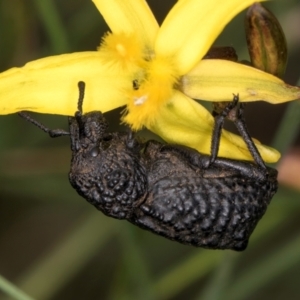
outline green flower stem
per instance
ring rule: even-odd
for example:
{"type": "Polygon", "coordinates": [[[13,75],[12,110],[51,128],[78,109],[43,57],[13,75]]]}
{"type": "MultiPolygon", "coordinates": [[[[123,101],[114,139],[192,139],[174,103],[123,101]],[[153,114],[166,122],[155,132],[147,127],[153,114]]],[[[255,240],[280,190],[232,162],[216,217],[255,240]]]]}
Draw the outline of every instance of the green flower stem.
{"type": "Polygon", "coordinates": [[[58,244],[56,248],[52,249],[50,253],[33,264],[30,270],[18,280],[20,288],[31,292],[38,299],[52,299],[54,295],[78,273],[91,259],[95,255],[99,252],[101,248],[113,234],[114,228],[114,221],[105,219],[105,224],[98,212],[94,211],[91,213],[87,213],[82,220],[75,225],[73,231],[68,233],[65,240],[58,244]]]}
{"type": "MultiPolygon", "coordinates": [[[[99,36],[102,36],[105,32],[109,30],[108,25],[104,22],[103,18],[99,17],[99,13],[95,10],[93,4],[87,2],[87,5],[85,5],[81,8],[80,13],[72,15],[69,19],[66,27],[65,27],[68,32],[69,40],[72,41],[72,46],[78,49],[81,49],[87,38],[87,33],[89,33],[89,37],[95,30],[97,27],[99,36]]],[[[92,38],[88,38],[89,41],[92,38]]],[[[100,44],[100,39],[99,42],[100,44]]],[[[92,49],[95,50],[97,49],[92,49]]]]}
{"type": "Polygon", "coordinates": [[[54,54],[59,54],[63,53],[70,52],[70,46],[68,40],[68,35],[66,31],[65,32],[65,27],[62,21],[56,8],[53,0],[33,0],[34,4],[37,8],[40,19],[43,24],[49,39],[51,46],[51,52],[54,56],[54,54]]]}
{"type": "Polygon", "coordinates": [[[224,300],[224,294],[227,288],[231,284],[235,266],[237,262],[241,255],[240,253],[236,253],[232,251],[224,251],[222,259],[219,265],[215,270],[211,280],[205,285],[204,289],[200,291],[199,295],[194,299],[199,300],[203,299],[207,300],[224,300]]]}
{"type": "Polygon", "coordinates": [[[232,289],[229,289],[226,299],[234,300],[245,299],[247,298],[260,288],[264,286],[273,281],[277,277],[281,275],[290,268],[296,264],[300,263],[300,256],[298,250],[300,247],[300,238],[298,233],[297,238],[292,239],[291,242],[286,245],[271,255],[269,254],[258,262],[251,268],[246,271],[246,273],[241,276],[235,281],[232,289]]]}
{"type": "Polygon", "coordinates": [[[167,273],[157,280],[153,287],[158,296],[160,300],[166,299],[170,299],[175,296],[185,288],[197,280],[198,281],[214,269],[220,262],[222,258],[222,251],[214,250],[216,251],[196,249],[196,255],[192,255],[180,264],[172,269],[167,273]]]}
{"type": "Polygon", "coordinates": [[[131,224],[123,222],[118,222],[120,229],[117,231],[121,234],[118,235],[121,243],[122,259],[116,268],[114,278],[111,283],[107,299],[114,300],[121,300],[140,299],[147,300],[158,299],[154,296],[154,292],[152,289],[152,282],[150,278],[150,274],[146,259],[143,256],[141,248],[142,244],[139,243],[137,234],[141,231],[131,224]]]}
{"type": "Polygon", "coordinates": [[[12,298],[9,299],[24,300],[34,300],[34,299],[26,294],[21,290],[13,284],[6,279],[0,275],[0,290],[1,290],[12,298]]]}
{"type": "Polygon", "coordinates": [[[282,153],[284,154],[295,139],[298,133],[299,133],[300,123],[300,101],[292,101],[288,106],[278,129],[276,135],[272,144],[272,148],[273,147],[278,150],[282,153]]]}
{"type": "MultiPolygon", "coordinates": [[[[146,300],[157,299],[154,294],[154,292],[152,289],[152,284],[149,268],[145,259],[137,236],[141,229],[137,229],[130,224],[126,224],[126,226],[122,225],[124,229],[120,235],[123,251],[122,250],[123,260],[123,267],[125,271],[123,275],[127,278],[123,278],[123,282],[127,282],[127,287],[129,286],[133,292],[127,299],[141,299],[146,300]]],[[[114,299],[120,299],[119,297],[114,299]]]]}

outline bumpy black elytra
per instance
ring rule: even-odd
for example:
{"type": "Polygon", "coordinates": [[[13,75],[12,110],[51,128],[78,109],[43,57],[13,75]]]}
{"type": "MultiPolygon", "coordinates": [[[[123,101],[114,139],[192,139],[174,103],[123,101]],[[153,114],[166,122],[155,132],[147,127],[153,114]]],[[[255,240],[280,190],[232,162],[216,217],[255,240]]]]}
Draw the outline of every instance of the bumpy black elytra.
{"type": "Polygon", "coordinates": [[[177,145],[165,145],[155,141],[149,141],[145,144],[138,141],[132,133],[108,132],[106,120],[99,111],[82,114],[82,104],[85,86],[83,82],[79,82],[80,93],[77,113],[69,119],[70,132],[59,130],[51,130],[34,120],[23,111],[19,114],[53,137],[70,134],[71,140],[72,158],[69,179],[71,184],[81,196],[108,216],[120,219],[125,219],[138,226],[180,243],[212,249],[223,249],[244,250],[247,246],[249,237],[266,210],[269,203],[277,189],[277,170],[265,166],[249,135],[243,119],[242,108],[238,108],[238,96],[234,96],[234,101],[217,117],[212,142],[212,156],[204,155],[192,149],[177,145]],[[228,113],[236,110],[236,124],[251,151],[256,163],[232,160],[217,157],[222,126],[228,113]]]}

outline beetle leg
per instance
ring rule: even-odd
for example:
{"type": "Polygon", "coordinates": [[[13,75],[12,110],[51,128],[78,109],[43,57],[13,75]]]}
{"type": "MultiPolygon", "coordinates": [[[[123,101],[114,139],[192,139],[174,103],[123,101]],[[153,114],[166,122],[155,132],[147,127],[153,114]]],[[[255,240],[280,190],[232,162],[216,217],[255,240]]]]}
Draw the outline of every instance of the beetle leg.
{"type": "Polygon", "coordinates": [[[238,95],[234,95],[233,101],[228,103],[222,111],[218,114],[217,115],[215,111],[215,123],[212,135],[211,148],[211,154],[210,158],[209,165],[213,163],[216,159],[218,155],[220,141],[222,129],[224,125],[225,119],[228,118],[229,114],[231,114],[232,110],[235,110],[238,104],[239,99],[238,95]]]}
{"type": "Polygon", "coordinates": [[[224,123],[225,119],[227,118],[234,122],[235,125],[247,146],[249,151],[251,154],[256,164],[264,170],[266,170],[266,166],[251,137],[248,130],[244,117],[244,104],[238,105],[239,97],[238,95],[234,95],[233,101],[228,104],[223,110],[220,114],[215,116],[215,124],[212,136],[211,150],[211,154],[209,166],[217,159],[220,141],[221,133],[224,123]]]}
{"type": "Polygon", "coordinates": [[[209,164],[213,163],[216,159],[218,154],[220,141],[222,129],[224,125],[225,120],[233,109],[235,109],[238,103],[238,95],[234,95],[233,101],[227,104],[225,108],[223,109],[221,113],[215,116],[215,123],[213,132],[212,136],[211,147],[211,153],[210,162],[209,164]]]}
{"type": "Polygon", "coordinates": [[[277,171],[274,169],[263,169],[257,166],[256,164],[243,161],[232,160],[223,158],[217,158],[214,162],[210,169],[208,167],[204,173],[203,177],[208,178],[208,177],[213,178],[217,178],[221,177],[220,174],[231,176],[238,173],[249,178],[260,180],[266,180],[267,175],[274,177],[277,175],[277,171]],[[218,168],[218,173],[215,173],[214,167],[218,168]],[[271,173],[268,171],[273,170],[271,173]]]}
{"type": "Polygon", "coordinates": [[[266,170],[267,169],[265,164],[261,156],[250,135],[245,121],[243,112],[244,110],[244,105],[242,105],[238,108],[236,117],[234,121],[233,121],[237,129],[242,137],[248,148],[248,149],[252,156],[256,164],[264,170],[266,170]]]}
{"type": "Polygon", "coordinates": [[[141,149],[143,147],[143,143],[141,143],[135,136],[135,134],[130,128],[127,135],[126,144],[127,148],[132,150],[134,152],[138,153],[141,149]]]}

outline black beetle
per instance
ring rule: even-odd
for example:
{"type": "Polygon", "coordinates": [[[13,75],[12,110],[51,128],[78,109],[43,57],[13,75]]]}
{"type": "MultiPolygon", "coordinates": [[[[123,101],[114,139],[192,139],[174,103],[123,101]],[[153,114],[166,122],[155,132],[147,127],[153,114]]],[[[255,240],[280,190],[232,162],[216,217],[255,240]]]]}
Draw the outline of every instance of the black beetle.
{"type": "Polygon", "coordinates": [[[204,155],[192,149],[183,146],[160,143],[156,141],[140,142],[132,133],[108,132],[106,120],[100,111],[95,111],[82,114],[82,106],[85,86],[84,82],[78,82],[79,92],[78,110],[73,117],[69,117],[69,132],[59,129],[51,130],[34,120],[25,112],[19,112],[20,115],[46,132],[52,137],[70,135],[72,156],[69,180],[78,193],[106,215],[118,219],[124,219],[144,229],[181,243],[212,249],[231,249],[241,251],[247,247],[248,240],[256,225],[264,214],[269,203],[277,190],[277,171],[265,165],[248,133],[243,117],[243,109],[238,104],[238,96],[217,116],[212,141],[212,155],[204,155]],[[225,119],[233,110],[235,114],[234,121],[254,158],[255,163],[222,158],[217,157],[222,127],[225,119]]]}

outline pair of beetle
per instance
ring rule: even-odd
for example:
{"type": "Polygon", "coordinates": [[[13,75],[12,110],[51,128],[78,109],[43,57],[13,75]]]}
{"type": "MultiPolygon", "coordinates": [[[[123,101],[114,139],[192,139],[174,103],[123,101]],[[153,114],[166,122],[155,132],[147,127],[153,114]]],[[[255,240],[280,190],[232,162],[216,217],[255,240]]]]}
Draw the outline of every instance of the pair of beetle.
{"type": "Polygon", "coordinates": [[[85,82],[78,82],[79,91],[78,110],[73,117],[69,117],[69,132],[60,129],[52,130],[33,119],[25,112],[18,113],[23,117],[53,137],[70,135],[72,156],[69,180],[78,193],[106,215],[118,219],[125,219],[140,227],[180,243],[212,249],[231,249],[241,251],[247,247],[248,240],[257,223],[265,213],[268,205],[277,189],[277,170],[266,167],[248,133],[243,116],[243,108],[238,105],[238,95],[215,117],[215,126],[212,139],[211,156],[204,155],[192,149],[177,145],[163,144],[156,141],[140,142],[132,133],[108,132],[106,120],[100,111],[95,111],[83,114],[82,105],[84,97],[85,82]],[[225,118],[234,111],[234,122],[245,141],[254,159],[255,163],[234,160],[217,157],[221,132],[225,118]]]}

